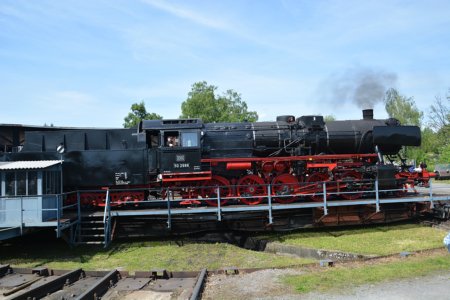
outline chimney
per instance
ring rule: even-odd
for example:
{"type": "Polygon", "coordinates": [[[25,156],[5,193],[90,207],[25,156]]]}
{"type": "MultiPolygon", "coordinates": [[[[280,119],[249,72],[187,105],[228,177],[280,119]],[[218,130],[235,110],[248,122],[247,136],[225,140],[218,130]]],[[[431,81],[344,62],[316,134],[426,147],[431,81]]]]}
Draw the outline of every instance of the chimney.
{"type": "Polygon", "coordinates": [[[366,120],[373,120],[373,109],[365,109],[363,110],[362,111],[363,115],[363,119],[366,120]]]}

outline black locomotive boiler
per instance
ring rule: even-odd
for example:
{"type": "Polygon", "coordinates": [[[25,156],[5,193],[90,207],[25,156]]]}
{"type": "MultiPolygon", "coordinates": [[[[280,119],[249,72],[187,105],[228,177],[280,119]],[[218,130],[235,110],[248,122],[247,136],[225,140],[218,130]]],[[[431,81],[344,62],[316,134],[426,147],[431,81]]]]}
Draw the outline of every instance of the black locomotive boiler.
{"type": "Polygon", "coordinates": [[[420,130],[417,126],[403,126],[395,119],[373,119],[373,110],[363,110],[363,119],[325,122],[322,116],[279,116],[275,122],[205,123],[199,119],[143,120],[135,129],[69,129],[25,132],[25,141],[20,152],[0,154],[0,161],[37,160],[63,160],[63,184],[65,192],[80,191],[81,200],[85,205],[104,206],[104,196],[89,191],[107,188],[112,189],[111,198],[115,205],[131,201],[137,204],[141,201],[155,199],[167,199],[169,189],[173,192],[172,197],[181,198],[187,204],[206,202],[210,205],[218,205],[217,197],[220,193],[222,206],[229,200],[242,204],[255,205],[265,200],[269,190],[275,202],[288,203],[307,198],[321,202],[322,182],[328,182],[326,191],[348,200],[361,198],[366,190],[373,189],[373,181],[377,179],[381,188],[394,189],[419,183],[426,184],[432,175],[422,168],[420,172],[408,172],[405,167],[393,165],[392,161],[383,161],[398,155],[403,146],[419,146],[421,141],[420,130]]]}

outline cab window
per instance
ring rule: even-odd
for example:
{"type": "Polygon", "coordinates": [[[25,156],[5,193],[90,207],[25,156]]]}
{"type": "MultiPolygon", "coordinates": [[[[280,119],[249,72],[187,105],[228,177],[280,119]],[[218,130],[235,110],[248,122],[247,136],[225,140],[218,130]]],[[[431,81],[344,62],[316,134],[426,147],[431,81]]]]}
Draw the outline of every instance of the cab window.
{"type": "Polygon", "coordinates": [[[181,136],[182,147],[198,147],[198,136],[197,132],[183,132],[182,131],[181,136]]]}
{"type": "Polygon", "coordinates": [[[146,134],[146,140],[148,148],[155,148],[159,146],[159,132],[157,131],[147,131],[146,134]]]}
{"type": "Polygon", "coordinates": [[[164,143],[165,147],[178,147],[179,145],[179,133],[175,131],[173,132],[165,132],[164,135],[164,143]]]}

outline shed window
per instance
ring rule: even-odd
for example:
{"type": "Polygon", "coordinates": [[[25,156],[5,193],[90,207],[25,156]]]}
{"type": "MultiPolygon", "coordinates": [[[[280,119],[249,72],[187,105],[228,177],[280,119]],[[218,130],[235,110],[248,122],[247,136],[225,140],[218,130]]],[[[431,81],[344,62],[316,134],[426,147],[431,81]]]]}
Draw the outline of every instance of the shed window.
{"type": "Polygon", "coordinates": [[[30,195],[36,195],[38,194],[37,183],[37,172],[35,171],[29,171],[28,174],[28,185],[27,194],[30,195]]]}
{"type": "Polygon", "coordinates": [[[18,171],[14,172],[5,172],[5,196],[13,196],[34,195],[38,195],[38,189],[37,182],[38,176],[37,171],[18,171]]]}
{"type": "Polygon", "coordinates": [[[17,172],[16,174],[16,178],[17,190],[16,195],[26,195],[26,172],[17,172]]]}
{"type": "Polygon", "coordinates": [[[13,172],[7,172],[5,175],[5,195],[8,196],[15,196],[16,192],[15,191],[15,173],[13,172]]]}
{"type": "Polygon", "coordinates": [[[61,181],[60,172],[54,171],[48,171],[43,174],[43,193],[46,194],[56,194],[60,193],[61,189],[61,181]]]}

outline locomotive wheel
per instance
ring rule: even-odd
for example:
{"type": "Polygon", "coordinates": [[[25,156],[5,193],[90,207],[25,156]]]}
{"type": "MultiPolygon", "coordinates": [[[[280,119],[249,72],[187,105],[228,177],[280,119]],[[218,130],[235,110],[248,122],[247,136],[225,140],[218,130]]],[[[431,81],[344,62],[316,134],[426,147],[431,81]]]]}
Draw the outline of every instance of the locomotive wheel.
{"type": "Polygon", "coordinates": [[[256,205],[262,202],[264,198],[267,194],[267,188],[263,179],[256,175],[247,175],[243,177],[238,181],[237,192],[238,197],[253,197],[251,198],[240,198],[240,201],[248,205],[256,205]]]}
{"type": "MultiPolygon", "coordinates": [[[[229,197],[231,194],[230,182],[225,178],[221,176],[214,175],[209,181],[205,182],[203,186],[201,187],[200,194],[203,199],[212,198],[218,198],[218,194],[217,192],[220,188],[220,197],[229,197]]],[[[217,199],[211,200],[205,200],[206,203],[211,206],[218,206],[217,199]]],[[[224,205],[228,200],[226,199],[221,199],[219,204],[224,205]]]]}
{"type": "MultiPolygon", "coordinates": [[[[272,184],[272,196],[283,195],[291,195],[295,193],[299,186],[298,181],[296,177],[290,174],[285,173],[278,176],[273,179],[272,184]]],[[[294,202],[296,199],[295,195],[291,197],[274,197],[274,200],[279,203],[285,204],[294,202]]]]}
{"type": "MultiPolygon", "coordinates": [[[[327,181],[329,180],[329,176],[327,173],[317,172],[312,174],[307,178],[306,182],[310,183],[315,184],[314,188],[318,191],[315,193],[320,193],[320,195],[313,195],[309,196],[311,200],[315,201],[316,202],[321,202],[323,201],[323,197],[322,192],[323,194],[323,189],[322,182],[327,181]]],[[[330,194],[327,194],[327,200],[329,195],[330,194]]]]}
{"type": "MultiPolygon", "coordinates": [[[[356,171],[351,170],[345,172],[340,176],[342,181],[345,185],[344,190],[344,192],[354,192],[358,191],[358,184],[362,179],[362,174],[356,171]],[[356,181],[356,186],[355,184],[356,181]]],[[[361,198],[363,194],[362,192],[358,193],[351,193],[341,194],[341,197],[347,200],[353,200],[361,198]]]]}
{"type": "Polygon", "coordinates": [[[182,205],[194,205],[201,204],[201,202],[197,200],[199,195],[199,189],[200,187],[198,183],[191,183],[189,187],[185,187],[180,190],[180,194],[183,200],[179,203],[182,205]]]}

